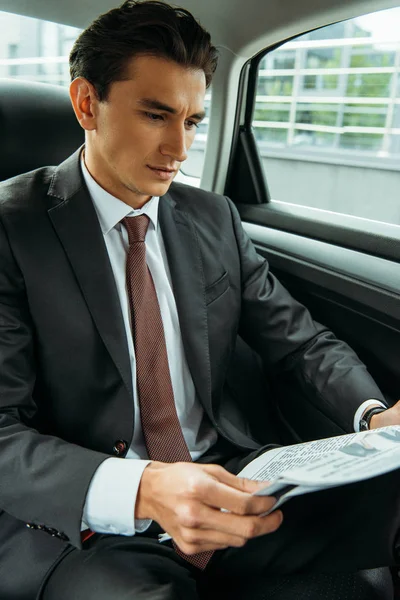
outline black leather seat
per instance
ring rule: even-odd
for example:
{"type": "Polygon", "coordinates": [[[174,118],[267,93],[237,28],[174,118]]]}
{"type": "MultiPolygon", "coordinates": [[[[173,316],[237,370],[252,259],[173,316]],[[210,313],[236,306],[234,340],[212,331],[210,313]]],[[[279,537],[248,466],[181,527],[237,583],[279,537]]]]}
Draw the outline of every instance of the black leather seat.
{"type": "MultiPolygon", "coordinates": [[[[0,79],[0,181],[45,165],[58,165],[84,142],[84,134],[74,115],[67,90],[57,86],[6,79],[0,79]]],[[[326,575],[306,576],[295,576],[269,580],[267,596],[264,583],[255,581],[237,582],[230,589],[228,581],[225,590],[230,590],[226,597],[232,600],[248,599],[261,600],[268,598],[275,600],[293,600],[294,595],[300,600],[378,600],[393,600],[393,589],[389,569],[377,569],[354,574],[345,574],[339,578],[326,575]]],[[[256,394],[262,406],[265,398],[265,382],[261,367],[255,356],[240,339],[237,346],[237,353],[229,377],[231,386],[239,387],[241,382],[246,382],[246,392],[256,394]]],[[[222,600],[223,594],[220,587],[215,597],[222,600]]],[[[206,597],[211,599],[215,592],[210,591],[206,597]]]]}
{"type": "Polygon", "coordinates": [[[217,592],[212,589],[203,596],[209,600],[393,600],[393,587],[390,573],[388,569],[373,569],[353,573],[308,575],[304,574],[264,578],[248,578],[244,581],[230,580],[222,584],[217,592]]]}
{"type": "Polygon", "coordinates": [[[84,142],[84,134],[75,117],[67,90],[59,86],[6,79],[0,79],[0,181],[31,170],[47,165],[57,165],[66,158],[84,142]]]}

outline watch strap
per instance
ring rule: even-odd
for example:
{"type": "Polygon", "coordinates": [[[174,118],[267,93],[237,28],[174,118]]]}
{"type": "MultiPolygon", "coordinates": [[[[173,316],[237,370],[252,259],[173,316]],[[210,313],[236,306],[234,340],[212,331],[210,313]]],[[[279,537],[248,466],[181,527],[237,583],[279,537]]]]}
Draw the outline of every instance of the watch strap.
{"type": "Polygon", "coordinates": [[[376,414],[378,414],[387,410],[387,409],[388,408],[384,407],[373,406],[365,411],[365,412],[360,420],[360,431],[365,431],[370,429],[370,422],[372,417],[376,414]]]}

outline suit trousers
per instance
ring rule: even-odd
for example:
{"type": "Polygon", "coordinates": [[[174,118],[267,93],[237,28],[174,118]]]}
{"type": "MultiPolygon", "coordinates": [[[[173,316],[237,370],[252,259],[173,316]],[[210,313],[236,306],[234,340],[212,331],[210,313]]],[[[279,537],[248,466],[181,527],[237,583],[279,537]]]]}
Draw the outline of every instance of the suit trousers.
{"type": "MultiPolygon", "coordinates": [[[[110,600],[117,598],[141,600],[197,600],[203,598],[262,600],[266,598],[290,598],[298,594],[299,585],[308,592],[304,598],[331,598],[326,593],[326,586],[335,588],[332,598],[385,599],[384,595],[374,596],[365,581],[362,570],[398,564],[398,552],[400,521],[400,470],[369,480],[293,498],[282,507],[284,519],[279,531],[250,540],[244,547],[216,551],[205,571],[200,572],[178,556],[170,543],[159,544],[157,536],[160,530],[156,522],[147,532],[131,537],[96,534],[85,545],[82,551],[69,547],[48,576],[38,597],[42,600],[110,600]],[[347,590],[338,596],[341,586],[347,590]]],[[[220,459],[211,453],[201,461],[222,463],[230,472],[238,472],[251,460],[269,448],[265,447],[257,451],[220,459]]]]}

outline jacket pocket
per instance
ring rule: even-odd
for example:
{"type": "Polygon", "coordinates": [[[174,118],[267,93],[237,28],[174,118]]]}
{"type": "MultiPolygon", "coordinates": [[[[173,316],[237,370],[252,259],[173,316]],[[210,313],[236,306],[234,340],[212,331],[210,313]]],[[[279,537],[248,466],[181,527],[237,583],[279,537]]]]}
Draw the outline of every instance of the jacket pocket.
{"type": "Polygon", "coordinates": [[[206,304],[208,305],[220,297],[230,286],[228,272],[224,272],[222,276],[216,281],[210,285],[206,287],[205,293],[206,297],[206,304]]]}

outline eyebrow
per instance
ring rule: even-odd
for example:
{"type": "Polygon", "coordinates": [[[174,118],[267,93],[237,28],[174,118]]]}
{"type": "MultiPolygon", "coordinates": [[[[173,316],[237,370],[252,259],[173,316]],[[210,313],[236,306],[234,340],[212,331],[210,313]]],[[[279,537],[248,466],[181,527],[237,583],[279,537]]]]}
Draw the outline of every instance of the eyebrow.
{"type": "MultiPolygon", "coordinates": [[[[139,99],[138,104],[146,108],[164,111],[169,113],[175,115],[177,114],[177,110],[155,99],[148,98],[144,98],[140,100],[139,99]]],[[[205,111],[201,111],[201,112],[193,114],[189,118],[198,120],[199,121],[203,120],[205,116],[205,111]]]]}

